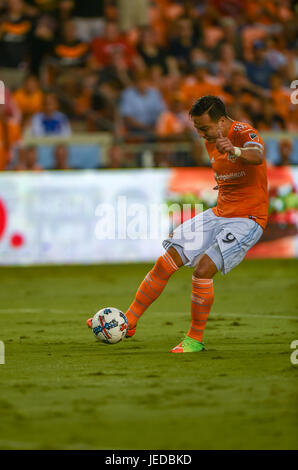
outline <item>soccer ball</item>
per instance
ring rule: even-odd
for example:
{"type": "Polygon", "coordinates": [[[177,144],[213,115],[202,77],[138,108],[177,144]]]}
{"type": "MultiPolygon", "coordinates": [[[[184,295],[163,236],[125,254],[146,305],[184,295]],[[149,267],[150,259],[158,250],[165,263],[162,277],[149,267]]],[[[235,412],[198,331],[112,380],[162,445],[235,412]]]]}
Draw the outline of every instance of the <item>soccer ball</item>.
{"type": "Polygon", "coordinates": [[[114,344],[119,342],[125,337],[128,326],[128,322],[126,316],[119,309],[111,307],[107,307],[102,309],[95,314],[92,320],[92,330],[96,338],[101,341],[105,343],[114,344]]]}

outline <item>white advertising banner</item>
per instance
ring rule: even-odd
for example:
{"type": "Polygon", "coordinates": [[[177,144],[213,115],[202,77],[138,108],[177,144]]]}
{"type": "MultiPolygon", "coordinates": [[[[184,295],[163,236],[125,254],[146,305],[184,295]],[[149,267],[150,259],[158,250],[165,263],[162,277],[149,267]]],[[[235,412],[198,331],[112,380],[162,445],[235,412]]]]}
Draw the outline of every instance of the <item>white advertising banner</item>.
{"type": "Polygon", "coordinates": [[[171,172],[167,169],[149,170],[118,170],[49,172],[35,173],[1,173],[0,178],[0,265],[6,265],[92,263],[144,261],[153,260],[163,252],[161,242],[168,233],[168,219],[166,211],[162,209],[160,214],[156,215],[156,208],[164,206],[165,196],[171,172]]]}

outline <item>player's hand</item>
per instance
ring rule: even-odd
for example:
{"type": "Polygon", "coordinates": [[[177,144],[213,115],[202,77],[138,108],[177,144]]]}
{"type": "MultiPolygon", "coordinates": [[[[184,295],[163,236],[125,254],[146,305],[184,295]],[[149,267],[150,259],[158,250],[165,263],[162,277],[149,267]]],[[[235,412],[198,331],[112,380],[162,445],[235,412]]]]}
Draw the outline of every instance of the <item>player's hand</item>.
{"type": "Polygon", "coordinates": [[[234,147],[232,143],[227,137],[223,137],[222,133],[223,132],[219,131],[219,136],[216,141],[216,146],[219,152],[222,153],[227,153],[234,154],[234,147]]]}

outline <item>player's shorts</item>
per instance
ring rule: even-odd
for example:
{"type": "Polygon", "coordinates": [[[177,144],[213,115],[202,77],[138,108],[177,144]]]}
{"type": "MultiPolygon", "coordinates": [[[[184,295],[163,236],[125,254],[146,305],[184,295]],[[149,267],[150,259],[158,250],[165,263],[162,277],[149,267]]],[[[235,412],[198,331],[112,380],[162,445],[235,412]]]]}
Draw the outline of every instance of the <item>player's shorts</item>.
{"type": "Polygon", "coordinates": [[[241,262],[250,248],[255,245],[262,235],[263,231],[262,227],[252,219],[246,218],[231,218],[219,217],[214,214],[212,209],[208,209],[191,219],[178,226],[162,244],[166,250],[173,246],[179,253],[185,266],[194,267],[197,263],[201,255],[206,254],[210,257],[222,274],[226,274],[241,262]]]}

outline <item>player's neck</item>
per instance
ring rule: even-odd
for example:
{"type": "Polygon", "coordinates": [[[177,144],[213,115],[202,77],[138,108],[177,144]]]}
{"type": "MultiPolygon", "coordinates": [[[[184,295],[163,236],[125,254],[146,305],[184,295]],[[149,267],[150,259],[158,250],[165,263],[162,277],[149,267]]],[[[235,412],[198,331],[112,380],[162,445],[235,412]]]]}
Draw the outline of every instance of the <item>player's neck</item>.
{"type": "Polygon", "coordinates": [[[223,128],[223,135],[226,136],[227,136],[230,131],[230,130],[232,126],[235,121],[229,117],[226,117],[225,120],[223,128]]]}

